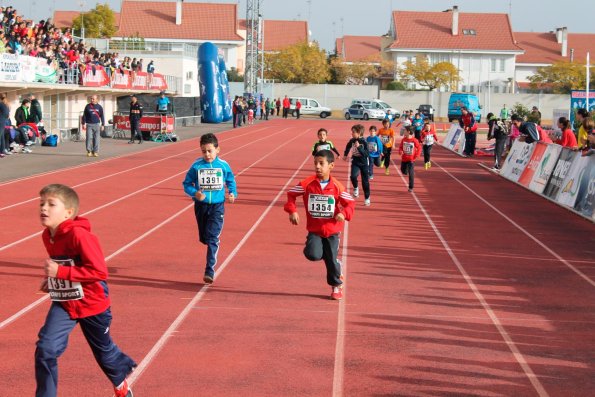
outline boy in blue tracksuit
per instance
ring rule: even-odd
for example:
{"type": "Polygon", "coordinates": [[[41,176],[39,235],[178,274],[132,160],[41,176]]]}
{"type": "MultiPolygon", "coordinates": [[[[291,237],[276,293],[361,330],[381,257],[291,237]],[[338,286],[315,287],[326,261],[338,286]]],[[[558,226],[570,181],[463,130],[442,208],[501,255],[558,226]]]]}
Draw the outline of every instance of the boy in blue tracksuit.
{"type": "Polygon", "coordinates": [[[217,156],[220,150],[217,137],[211,133],[201,136],[200,144],[203,157],[195,161],[190,168],[183,182],[184,190],[194,201],[195,218],[197,222],[200,242],[207,245],[206,266],[203,281],[207,284],[212,284],[215,276],[215,268],[220,241],[219,237],[222,231],[224,219],[224,203],[227,198],[228,203],[233,203],[237,197],[236,182],[232,171],[228,163],[217,156]],[[228,196],[224,193],[227,186],[228,196]]]}
{"type": "Polygon", "coordinates": [[[369,179],[372,180],[373,178],[373,174],[374,166],[380,167],[381,157],[383,150],[383,145],[381,139],[377,135],[377,128],[373,125],[369,127],[369,131],[370,135],[366,139],[368,147],[369,155],[368,161],[369,169],[369,179]]]}

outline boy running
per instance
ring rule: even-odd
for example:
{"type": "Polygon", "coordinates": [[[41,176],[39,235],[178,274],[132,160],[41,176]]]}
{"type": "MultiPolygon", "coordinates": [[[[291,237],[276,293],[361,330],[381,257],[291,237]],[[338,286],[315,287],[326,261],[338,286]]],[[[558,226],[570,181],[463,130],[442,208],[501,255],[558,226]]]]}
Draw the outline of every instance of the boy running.
{"type": "Polygon", "coordinates": [[[199,241],[203,244],[207,245],[206,264],[203,280],[205,284],[212,284],[215,276],[215,266],[217,262],[217,255],[220,243],[220,235],[222,231],[224,220],[224,202],[233,203],[237,196],[236,184],[234,175],[228,163],[218,157],[220,150],[217,137],[212,132],[201,136],[200,145],[203,157],[195,161],[190,168],[183,182],[184,192],[193,198],[195,215],[198,227],[199,241]],[[229,194],[225,196],[225,186],[229,194]]]}
{"type": "Polygon", "coordinates": [[[314,163],[316,174],[300,182],[287,193],[287,202],[284,206],[284,210],[289,213],[289,220],[294,225],[299,225],[299,216],[297,211],[296,200],[299,196],[303,196],[307,222],[306,227],[308,232],[304,254],[307,259],[311,261],[324,260],[327,271],[327,282],[332,288],[330,298],[334,300],[342,300],[343,292],[343,285],[341,267],[340,263],[337,259],[339,246],[340,234],[344,221],[350,221],[353,215],[355,204],[353,199],[340,182],[330,175],[334,165],[334,154],[329,150],[321,150],[314,156],[314,163]]]}
{"type": "Polygon", "coordinates": [[[407,130],[408,134],[402,140],[399,147],[399,152],[402,156],[401,167],[401,171],[403,175],[409,175],[409,187],[408,191],[412,193],[414,186],[414,162],[421,152],[419,141],[414,136],[414,129],[411,125],[407,130]]]}
{"type": "Polygon", "coordinates": [[[392,148],[394,144],[394,131],[389,125],[388,120],[383,120],[382,123],[383,127],[378,131],[378,135],[382,141],[383,147],[383,152],[382,157],[381,168],[384,164],[385,170],[385,175],[389,175],[390,159],[392,148]]]}
{"type": "Polygon", "coordinates": [[[362,184],[365,198],[364,205],[369,207],[370,203],[370,190],[368,170],[369,169],[368,160],[369,155],[367,143],[363,136],[365,129],[364,125],[358,124],[351,127],[352,137],[347,144],[344,153],[344,160],[347,161],[349,152],[351,152],[352,163],[351,166],[351,181],[354,188],[353,196],[357,198],[359,196],[358,179],[358,175],[361,173],[362,184]]]}
{"type": "Polygon", "coordinates": [[[421,141],[423,144],[424,167],[427,171],[431,166],[431,161],[430,157],[433,144],[438,142],[438,138],[433,127],[427,119],[424,122],[424,127],[421,134],[421,141]]]}
{"type": "Polygon", "coordinates": [[[366,139],[368,147],[369,155],[369,179],[372,180],[373,178],[373,174],[374,166],[380,167],[380,158],[382,154],[383,150],[383,145],[381,139],[377,135],[377,128],[373,125],[369,127],[369,131],[370,135],[366,139]]]}
{"type": "Polygon", "coordinates": [[[35,355],[36,397],[53,397],[57,396],[58,370],[58,359],[66,349],[69,335],[75,326],[79,324],[99,366],[114,386],[115,397],[133,397],[132,391],[128,386],[126,378],[134,369],[138,365],[115,345],[110,335],[110,329],[112,317],[110,300],[107,283],[108,271],[98,237],[91,233],[90,222],[85,218],[77,216],[79,208],[79,198],[74,190],[64,185],[52,184],[44,187],[40,192],[40,220],[45,229],[42,234],[42,239],[50,259],[46,260],[44,268],[46,277],[41,283],[41,290],[49,293],[52,302],[44,324],[39,333],[35,355]]]}
{"type": "Polygon", "coordinates": [[[328,132],[325,128],[320,128],[317,133],[318,138],[319,140],[313,145],[312,150],[313,157],[318,151],[325,150],[332,150],[338,157],[340,154],[334,145],[330,140],[327,140],[328,132]]]}

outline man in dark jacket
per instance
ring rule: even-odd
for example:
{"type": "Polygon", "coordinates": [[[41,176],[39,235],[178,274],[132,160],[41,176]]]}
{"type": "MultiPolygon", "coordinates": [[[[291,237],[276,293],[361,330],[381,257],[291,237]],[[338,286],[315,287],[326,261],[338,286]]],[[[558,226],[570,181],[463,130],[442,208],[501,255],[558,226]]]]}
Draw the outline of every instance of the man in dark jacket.
{"type": "Polygon", "coordinates": [[[141,131],[140,130],[140,121],[143,115],[143,107],[138,101],[136,96],[132,94],[131,98],[129,120],[130,118],[131,137],[128,143],[133,144],[136,138],[140,139],[139,140],[138,144],[141,144],[143,140],[141,131]]]}
{"type": "Polygon", "coordinates": [[[42,121],[43,117],[42,108],[39,102],[34,94],[30,94],[29,96],[30,104],[30,122],[37,124],[38,123],[42,121]]]}
{"type": "Polygon", "coordinates": [[[22,124],[27,123],[31,121],[30,108],[30,100],[28,99],[23,99],[20,107],[16,109],[15,116],[16,125],[19,126],[22,124]]]}

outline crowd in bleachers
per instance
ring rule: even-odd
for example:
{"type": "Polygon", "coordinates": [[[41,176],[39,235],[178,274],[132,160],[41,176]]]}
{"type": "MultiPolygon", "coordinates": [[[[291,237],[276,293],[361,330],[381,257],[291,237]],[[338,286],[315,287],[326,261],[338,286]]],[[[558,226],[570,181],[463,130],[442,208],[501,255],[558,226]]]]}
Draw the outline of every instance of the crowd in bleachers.
{"type": "MultiPolygon", "coordinates": [[[[0,7],[0,54],[4,52],[42,58],[46,59],[48,64],[54,63],[61,83],[81,84],[82,75],[88,67],[103,66],[110,78],[116,73],[135,73],[143,70],[143,59],[139,59],[127,57],[121,58],[118,53],[101,53],[93,47],[88,48],[82,39],[76,40],[70,27],[62,30],[54,26],[52,19],[42,20],[36,23],[30,20],[25,20],[12,6],[0,7]]],[[[152,60],[147,66],[147,72],[151,74],[154,72],[154,65],[152,60]]]]}

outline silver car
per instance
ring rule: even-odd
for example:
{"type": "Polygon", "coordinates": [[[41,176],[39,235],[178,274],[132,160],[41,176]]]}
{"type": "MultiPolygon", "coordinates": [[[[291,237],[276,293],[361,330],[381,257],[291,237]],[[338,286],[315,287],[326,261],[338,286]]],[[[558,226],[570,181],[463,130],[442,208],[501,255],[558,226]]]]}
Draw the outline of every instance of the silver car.
{"type": "Polygon", "coordinates": [[[343,109],[343,113],[346,120],[355,119],[364,119],[362,120],[374,119],[383,120],[387,114],[382,110],[378,109],[374,109],[371,105],[367,104],[362,104],[356,103],[347,108],[343,109]]]}

